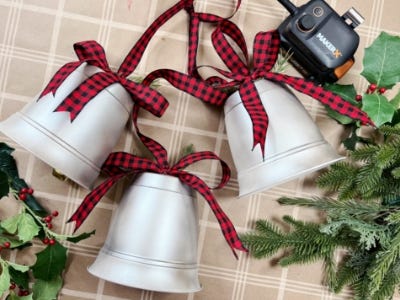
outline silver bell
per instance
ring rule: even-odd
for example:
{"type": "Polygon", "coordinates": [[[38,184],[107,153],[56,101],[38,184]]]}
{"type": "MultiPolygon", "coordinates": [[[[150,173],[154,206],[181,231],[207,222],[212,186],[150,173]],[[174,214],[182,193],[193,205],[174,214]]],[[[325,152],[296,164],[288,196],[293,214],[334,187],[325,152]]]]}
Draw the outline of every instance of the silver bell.
{"type": "Polygon", "coordinates": [[[101,166],[116,144],[123,131],[133,106],[133,101],[125,89],[119,83],[113,84],[102,91],[89,102],[72,123],[68,112],[53,112],[58,106],[72,91],[93,74],[102,70],[84,63],[67,77],[57,91],[54,96],[50,93],[41,98],[30,103],[21,110],[0,123],[0,131],[28,150],[40,159],[85,188],[91,189],[100,171],[101,166]]]}
{"type": "Polygon", "coordinates": [[[195,292],[201,289],[198,279],[197,248],[198,240],[198,223],[197,208],[192,189],[185,185],[176,177],[147,172],[138,175],[133,184],[125,192],[113,216],[106,240],[95,261],[88,269],[91,274],[111,282],[123,285],[147,290],[176,293],[184,293],[195,292]]]}
{"type": "Polygon", "coordinates": [[[327,142],[307,111],[296,97],[289,91],[282,86],[266,80],[259,80],[255,82],[256,87],[269,118],[269,123],[266,140],[265,158],[263,159],[259,144],[252,151],[253,143],[252,122],[243,104],[238,91],[231,95],[227,100],[224,107],[225,117],[225,124],[232,156],[238,174],[239,190],[239,196],[242,196],[268,189],[322,168],[343,159],[327,142]]]}

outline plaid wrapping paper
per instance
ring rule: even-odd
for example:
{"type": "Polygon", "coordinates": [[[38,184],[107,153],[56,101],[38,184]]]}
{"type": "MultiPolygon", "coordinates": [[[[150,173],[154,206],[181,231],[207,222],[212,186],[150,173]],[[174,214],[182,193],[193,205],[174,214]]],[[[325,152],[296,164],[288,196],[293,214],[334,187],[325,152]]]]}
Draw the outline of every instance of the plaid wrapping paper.
{"type": "MultiPolygon", "coordinates": [[[[66,63],[75,60],[71,45],[77,41],[96,40],[104,47],[110,67],[117,71],[122,59],[152,22],[164,11],[176,4],[177,0],[149,1],[132,0],[131,10],[126,0],[2,0],[0,4],[0,120],[7,118],[32,100],[39,89],[47,84],[56,70],[66,63]]],[[[320,262],[302,266],[279,267],[270,259],[256,260],[241,252],[236,261],[227,249],[217,221],[205,201],[199,201],[199,277],[203,290],[194,294],[166,294],[125,287],[101,280],[89,274],[86,269],[94,260],[106,237],[112,213],[124,190],[118,185],[105,196],[78,231],[84,232],[96,229],[96,235],[76,245],[66,245],[69,249],[68,267],[64,275],[65,283],[58,300],[294,300],[334,300],[353,299],[348,289],[339,295],[332,294],[322,285],[323,279],[320,262]]],[[[211,150],[231,166],[231,179],[223,189],[213,191],[220,205],[229,216],[239,233],[252,229],[255,219],[264,218],[274,220],[285,214],[307,221],[319,220],[315,212],[300,208],[279,206],[275,200],[282,196],[294,196],[307,197],[320,195],[313,183],[314,174],[248,197],[237,199],[238,186],[223,124],[223,115],[218,107],[208,105],[174,89],[160,81],[159,91],[168,99],[170,105],[160,120],[143,110],[139,122],[142,130],[165,146],[172,161],[180,155],[182,148],[192,143],[197,151],[211,150]]],[[[8,138],[1,135],[0,139],[14,147],[21,176],[35,189],[35,193],[46,208],[59,210],[60,216],[53,221],[55,230],[67,234],[72,232],[74,226],[65,223],[88,191],[68,182],[58,180],[51,175],[51,169],[8,138]]],[[[344,84],[354,84],[359,92],[367,88],[366,82],[358,75],[362,70],[363,51],[382,30],[400,36],[399,4],[398,0],[350,1],[327,0],[341,15],[352,5],[367,19],[357,30],[361,39],[355,65],[340,81],[344,84]]],[[[173,69],[185,73],[187,69],[187,12],[181,11],[155,34],[135,72],[139,75],[146,75],[159,68],[173,69]]],[[[276,0],[243,0],[241,7],[232,19],[242,30],[249,46],[256,33],[276,28],[288,14],[276,0]]],[[[330,144],[339,148],[344,129],[326,116],[325,110],[320,103],[301,93],[296,93],[330,144]]],[[[199,65],[208,63],[224,68],[210,41],[211,30],[208,24],[201,24],[199,30],[199,47],[197,57],[199,65]]],[[[235,9],[233,0],[195,0],[196,10],[226,16],[235,9]]],[[[214,186],[221,180],[217,162],[207,161],[189,166],[191,173],[198,175],[214,186]]],[[[123,135],[115,150],[145,155],[145,151],[139,147],[130,131],[123,135]]],[[[0,218],[11,213],[14,208],[12,200],[2,199],[0,206],[0,218]]],[[[23,263],[35,259],[26,250],[16,255],[15,260],[23,263]]],[[[289,67],[287,74],[298,77],[297,71],[289,67]]],[[[306,0],[292,1],[297,5],[304,4],[306,0]]],[[[35,244],[38,250],[43,245],[35,244]]]]}

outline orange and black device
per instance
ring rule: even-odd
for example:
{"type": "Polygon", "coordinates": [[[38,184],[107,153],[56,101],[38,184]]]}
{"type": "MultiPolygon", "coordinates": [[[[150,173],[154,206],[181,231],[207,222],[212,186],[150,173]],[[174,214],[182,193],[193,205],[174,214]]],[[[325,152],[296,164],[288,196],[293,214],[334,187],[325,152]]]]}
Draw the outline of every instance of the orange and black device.
{"type": "Polygon", "coordinates": [[[281,46],[285,51],[290,52],[291,56],[290,61],[294,66],[304,77],[320,83],[330,82],[334,82],[341,78],[354,64],[354,56],[359,44],[359,35],[353,30],[365,20],[354,8],[349,9],[346,13],[341,16],[334,10],[324,0],[312,0],[302,6],[297,7],[288,0],[277,0],[291,13],[278,28],[281,41],[281,46]]]}

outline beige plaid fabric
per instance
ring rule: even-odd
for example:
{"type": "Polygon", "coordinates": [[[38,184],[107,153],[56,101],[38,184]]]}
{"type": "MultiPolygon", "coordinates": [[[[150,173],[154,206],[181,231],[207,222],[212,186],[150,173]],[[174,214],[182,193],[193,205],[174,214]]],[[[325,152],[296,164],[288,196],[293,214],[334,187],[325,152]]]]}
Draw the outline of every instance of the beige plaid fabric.
{"type": "MultiPolygon", "coordinates": [[[[83,0],[0,0],[0,119],[3,120],[23,107],[43,88],[57,69],[67,62],[77,60],[71,48],[74,42],[91,39],[97,40],[105,48],[110,65],[114,68],[118,66],[131,47],[149,24],[161,13],[174,4],[176,0],[83,0]]],[[[322,284],[321,264],[283,268],[275,265],[273,260],[256,260],[240,253],[238,261],[233,257],[220,232],[217,222],[202,198],[198,197],[200,211],[199,270],[202,291],[191,294],[168,294],[129,288],[101,280],[89,274],[86,269],[94,260],[106,237],[111,216],[123,192],[119,186],[105,197],[86,221],[80,232],[96,229],[95,236],[76,245],[69,244],[69,260],[64,283],[59,299],[66,300],[90,299],[97,300],[121,300],[125,299],[146,300],[316,300],[351,299],[349,290],[339,295],[332,295],[322,284]]],[[[183,147],[193,144],[197,151],[206,150],[215,151],[232,166],[233,177],[226,189],[216,192],[217,199],[234,223],[239,232],[249,231],[257,218],[275,219],[287,214],[306,220],[318,220],[315,212],[298,208],[278,206],[276,199],[282,196],[306,196],[319,195],[312,182],[316,174],[295,180],[266,191],[238,199],[238,185],[224,127],[224,116],[220,109],[207,105],[161,82],[160,92],[170,100],[170,107],[160,120],[145,112],[139,122],[144,132],[155,138],[167,148],[174,161],[178,158],[183,147]]],[[[73,183],[56,179],[52,174],[52,169],[3,134],[0,139],[15,148],[21,176],[35,188],[37,196],[46,208],[60,210],[60,215],[54,224],[57,232],[72,233],[72,226],[65,223],[88,191],[73,183]]],[[[359,90],[365,90],[367,83],[357,75],[362,69],[361,58],[364,50],[382,30],[392,34],[400,34],[399,0],[355,0],[349,1],[327,0],[341,14],[353,5],[367,19],[357,30],[361,38],[356,64],[341,82],[355,84],[359,90]]],[[[181,71],[186,71],[187,27],[187,15],[181,12],[161,29],[150,44],[137,71],[138,76],[159,68],[170,68],[181,71]]],[[[256,32],[276,28],[288,14],[276,0],[244,0],[233,20],[244,32],[250,46],[256,32]]],[[[321,104],[303,95],[297,95],[320,127],[324,136],[334,147],[339,148],[342,128],[327,117],[321,104]]],[[[228,16],[235,6],[231,0],[196,0],[196,10],[228,16]]],[[[202,28],[199,64],[222,66],[214,52],[209,38],[210,28],[206,25],[202,28]]],[[[219,175],[217,165],[200,164],[192,170],[212,185],[217,181],[219,175]]],[[[142,148],[127,129],[115,149],[140,153],[142,148]]],[[[25,262],[32,261],[32,253],[21,253],[12,259],[25,262]]],[[[0,218],[11,211],[6,202],[0,202],[0,218]]],[[[307,1],[293,1],[297,6],[307,1]]],[[[35,251],[43,245],[37,244],[35,251]]],[[[292,68],[289,73],[297,74],[292,68]]]]}

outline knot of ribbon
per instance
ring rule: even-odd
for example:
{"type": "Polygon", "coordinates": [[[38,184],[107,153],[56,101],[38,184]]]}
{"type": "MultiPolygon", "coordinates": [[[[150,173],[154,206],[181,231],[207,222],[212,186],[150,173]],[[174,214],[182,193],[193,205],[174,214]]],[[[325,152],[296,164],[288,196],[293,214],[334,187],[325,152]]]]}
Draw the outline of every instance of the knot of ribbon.
{"type": "Polygon", "coordinates": [[[222,168],[222,176],[220,182],[216,188],[221,188],[226,185],[230,178],[230,170],[228,165],[214,153],[209,151],[205,151],[189,154],[180,159],[175,165],[170,166],[168,162],[168,153],[164,147],[154,140],[142,134],[139,129],[137,123],[139,107],[135,106],[132,113],[132,120],[139,138],[147,148],[153,155],[155,162],[147,158],[140,157],[124,152],[115,152],[110,154],[102,167],[102,171],[109,177],[85,197],[81,204],[69,220],[69,222],[75,221],[75,230],[78,229],[96,205],[112,186],[120,179],[126,176],[142,172],[150,172],[168,175],[177,177],[183,182],[201,194],[208,203],[218,222],[225,239],[232,250],[236,258],[237,256],[235,250],[248,251],[240,240],[233,224],[217,202],[210,188],[202,179],[195,175],[183,170],[185,168],[199,161],[209,159],[214,160],[218,160],[222,168]]]}
{"type": "Polygon", "coordinates": [[[158,17],[146,30],[129,52],[120,66],[117,72],[113,72],[109,67],[103,47],[95,41],[85,41],[74,44],[74,49],[79,61],[67,63],[58,70],[40,95],[39,100],[44,96],[49,93],[55,94],[57,90],[69,75],[84,63],[98,67],[102,70],[86,79],[61,102],[55,111],[69,111],[71,122],[75,119],[87,103],[93,99],[96,95],[109,86],[115,83],[121,84],[128,92],[132,97],[133,101],[156,116],[160,117],[168,107],[168,101],[159,93],[144,84],[140,84],[126,78],[136,69],[149,42],[159,28],[182,9],[190,10],[193,6],[193,0],[181,0],[158,17]]]}
{"type": "Polygon", "coordinates": [[[183,170],[186,167],[199,161],[207,159],[218,160],[222,167],[222,177],[220,182],[216,188],[221,188],[230,180],[230,170],[227,164],[212,152],[206,151],[189,154],[182,158],[173,166],[168,166],[166,153],[165,150],[160,150],[164,156],[158,156],[158,160],[163,164],[156,163],[149,159],[140,157],[124,152],[117,152],[111,153],[101,168],[109,177],[84,198],[82,203],[69,220],[70,221],[75,221],[75,230],[77,230],[95,206],[111,187],[120,179],[125,176],[141,172],[150,172],[168,175],[178,177],[181,181],[201,194],[207,202],[218,221],[222,232],[228,244],[237,258],[236,250],[247,251],[240,240],[235,229],[233,224],[217,202],[211,190],[208,186],[202,179],[195,175],[183,170]]]}
{"type": "Polygon", "coordinates": [[[263,105],[255,85],[254,81],[262,78],[276,82],[285,83],[300,92],[306,94],[328,106],[336,112],[354,119],[360,120],[362,124],[374,125],[368,115],[357,107],[344,100],[339,96],[310,81],[303,78],[295,77],[273,72],[272,70],[278,57],[280,41],[278,30],[257,33],[255,37],[253,48],[253,57],[252,68],[250,67],[249,60],[245,38],[239,28],[233,23],[224,19],[212,33],[212,43],[217,53],[230,71],[228,71],[213,67],[212,68],[229,80],[216,76],[210,77],[205,81],[220,88],[225,88],[239,86],[239,94],[253,124],[253,148],[259,144],[264,158],[265,150],[265,143],[268,125],[268,115],[263,105]],[[237,45],[242,53],[244,61],[240,56],[225,36],[229,36],[237,45]]]}
{"type": "Polygon", "coordinates": [[[80,61],[68,63],[58,70],[41,94],[39,99],[50,92],[54,94],[67,77],[81,65],[84,63],[100,68],[102,71],[96,73],[86,79],[63,100],[55,110],[56,112],[69,111],[71,122],[75,119],[87,103],[103,90],[114,83],[119,83],[127,90],[135,103],[157,116],[161,116],[168,107],[168,101],[158,92],[147,86],[137,83],[126,78],[111,70],[108,64],[103,47],[95,41],[90,41],[78,42],[74,44],[74,49],[80,61]]]}

